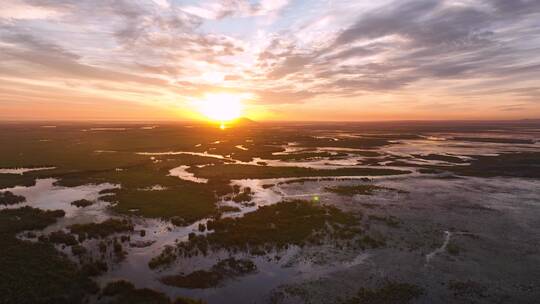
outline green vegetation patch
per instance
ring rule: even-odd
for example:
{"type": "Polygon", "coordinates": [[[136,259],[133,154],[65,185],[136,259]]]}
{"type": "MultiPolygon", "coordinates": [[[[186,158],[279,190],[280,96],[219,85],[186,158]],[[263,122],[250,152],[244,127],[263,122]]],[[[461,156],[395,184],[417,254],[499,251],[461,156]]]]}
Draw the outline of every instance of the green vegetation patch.
{"type": "Polygon", "coordinates": [[[102,238],[106,237],[115,233],[130,232],[134,231],[134,226],[130,221],[125,219],[121,220],[117,219],[108,219],[103,222],[99,223],[80,224],[76,224],[69,227],[69,228],[72,233],[77,235],[81,238],[102,238]]]}
{"type": "Polygon", "coordinates": [[[35,178],[29,175],[25,174],[21,175],[17,174],[0,174],[0,189],[12,188],[16,186],[24,186],[29,187],[35,185],[35,178]]]}
{"type": "Polygon", "coordinates": [[[0,192],[0,205],[5,205],[5,206],[9,205],[13,205],[25,202],[26,200],[24,196],[20,196],[16,195],[9,191],[3,191],[5,192],[0,192]]]}
{"type": "Polygon", "coordinates": [[[282,154],[267,156],[266,159],[269,159],[285,161],[305,161],[323,158],[338,157],[348,156],[344,153],[339,153],[335,154],[328,152],[301,152],[297,153],[282,154]]]}
{"type": "Polygon", "coordinates": [[[12,235],[27,230],[33,230],[42,229],[56,222],[57,218],[63,217],[66,213],[62,210],[46,211],[26,206],[18,209],[5,209],[0,211],[0,232],[4,235],[12,235]]]}
{"type": "Polygon", "coordinates": [[[167,244],[159,255],[152,258],[149,262],[148,266],[152,269],[156,269],[156,268],[172,264],[176,259],[176,252],[174,247],[167,244]]]}
{"type": "Polygon", "coordinates": [[[0,211],[0,246],[2,253],[0,257],[0,268],[2,272],[0,279],[0,302],[5,304],[16,303],[81,303],[87,293],[96,292],[97,286],[82,273],[77,268],[74,264],[56,250],[50,243],[22,241],[16,238],[15,234],[28,230],[42,229],[56,222],[57,218],[65,216],[62,210],[52,211],[45,211],[28,207],[16,209],[6,209],[0,211]]]}
{"type": "Polygon", "coordinates": [[[410,173],[410,171],[396,170],[392,169],[370,168],[350,168],[328,169],[317,169],[302,167],[278,167],[229,164],[228,165],[222,164],[223,165],[208,166],[200,168],[198,167],[193,167],[188,170],[199,177],[210,179],[223,180],[254,178],[262,179],[271,178],[306,177],[339,176],[375,176],[405,174],[410,173]]]}
{"type": "Polygon", "coordinates": [[[52,243],[57,244],[63,244],[69,246],[73,246],[78,244],[79,243],[75,237],[74,235],[65,232],[61,230],[51,233],[46,237],[43,239],[52,243]]]}
{"type": "Polygon", "coordinates": [[[256,266],[251,260],[241,259],[229,258],[219,262],[209,270],[199,270],[186,275],[174,275],[161,278],[161,282],[167,285],[183,288],[198,289],[212,288],[217,286],[228,278],[232,278],[256,272],[257,270],[256,266]]]}
{"type": "Polygon", "coordinates": [[[356,296],[343,302],[345,304],[405,304],[410,303],[415,299],[419,297],[424,293],[422,288],[412,284],[406,283],[387,282],[379,288],[374,289],[360,288],[356,296]]]}
{"type": "Polygon", "coordinates": [[[461,250],[461,248],[457,245],[453,243],[449,243],[446,248],[447,252],[452,255],[459,255],[461,250]]]}
{"type": "Polygon", "coordinates": [[[523,152],[521,153],[507,153],[495,156],[474,156],[475,159],[471,161],[469,166],[456,166],[445,169],[459,175],[485,177],[501,176],[535,178],[540,178],[540,152],[523,152]]]}
{"type": "Polygon", "coordinates": [[[217,213],[216,202],[216,195],[230,192],[229,182],[197,183],[182,180],[174,176],[169,176],[169,170],[187,162],[215,162],[215,159],[188,155],[184,158],[174,154],[170,160],[167,155],[155,159],[162,161],[155,163],[149,160],[137,166],[126,168],[121,171],[111,170],[104,172],[84,172],[71,174],[63,176],[59,184],[67,186],[75,186],[90,183],[111,183],[121,185],[121,188],[107,191],[101,199],[112,203],[112,209],[117,212],[125,214],[142,216],[152,218],[175,219],[182,219],[181,221],[175,220],[176,223],[189,224],[193,222],[213,215],[217,213]],[[164,190],[160,191],[143,191],[157,184],[163,186],[164,190]]]}
{"type": "Polygon", "coordinates": [[[236,184],[233,188],[233,193],[231,199],[233,201],[237,203],[240,203],[247,202],[251,201],[254,194],[250,187],[246,187],[242,189],[237,185],[236,184]]]}
{"type": "MultiPolygon", "coordinates": [[[[429,174],[435,174],[445,172],[450,172],[457,175],[464,176],[487,177],[512,177],[535,178],[540,178],[540,152],[519,152],[517,153],[505,153],[498,155],[473,155],[468,165],[445,166],[435,165],[421,165],[409,164],[402,162],[394,162],[388,165],[395,166],[413,166],[422,167],[419,172],[429,174]]],[[[444,177],[448,179],[453,177],[444,177]]]]}
{"type": "Polygon", "coordinates": [[[71,203],[71,205],[81,208],[87,207],[93,205],[94,203],[95,202],[84,199],[80,199],[82,200],[78,200],[71,203]]]}
{"type": "Polygon", "coordinates": [[[395,191],[399,193],[407,193],[406,191],[370,184],[361,184],[359,185],[346,185],[330,187],[326,187],[325,190],[329,192],[335,193],[339,195],[345,196],[364,195],[372,195],[378,191],[395,191]]]}
{"type": "Polygon", "coordinates": [[[147,288],[141,289],[136,289],[132,283],[125,281],[115,281],[107,284],[102,291],[101,296],[103,297],[110,298],[108,303],[115,304],[203,304],[206,302],[183,297],[178,298],[174,301],[172,301],[164,294],[147,288]]]}
{"type": "Polygon", "coordinates": [[[375,221],[379,221],[385,223],[387,226],[396,228],[399,227],[400,223],[399,219],[397,217],[393,216],[384,216],[374,215],[370,215],[367,217],[371,220],[375,221]]]}
{"type": "Polygon", "coordinates": [[[129,189],[122,189],[116,192],[115,196],[108,196],[103,199],[115,203],[112,208],[114,211],[125,214],[136,215],[153,218],[174,219],[173,223],[180,226],[186,225],[203,218],[208,217],[216,213],[217,209],[215,205],[216,197],[214,190],[194,183],[190,183],[194,185],[185,184],[172,188],[168,186],[167,190],[159,191],[140,191],[129,189]]]}
{"type": "Polygon", "coordinates": [[[220,206],[218,210],[219,210],[220,213],[236,212],[240,212],[242,210],[238,207],[234,206],[220,206]]]}
{"type": "Polygon", "coordinates": [[[249,251],[253,254],[261,255],[273,248],[282,249],[290,245],[320,244],[327,237],[333,241],[350,240],[361,235],[362,231],[359,227],[359,218],[353,214],[345,213],[334,207],[321,205],[306,201],[285,201],[274,205],[261,207],[255,211],[247,214],[240,218],[222,218],[209,221],[206,227],[212,232],[205,235],[190,235],[189,241],[178,244],[178,252],[186,256],[195,255],[200,253],[205,254],[210,250],[216,250],[220,249],[249,251]]]}
{"type": "Polygon", "coordinates": [[[284,247],[289,244],[300,244],[317,231],[325,230],[328,224],[337,228],[346,227],[356,225],[358,220],[355,216],[345,213],[334,207],[318,205],[304,201],[286,201],[274,205],[261,207],[257,211],[249,213],[240,218],[225,218],[212,220],[207,223],[208,229],[215,231],[206,236],[210,244],[215,244],[224,248],[230,248],[248,246],[259,246],[270,244],[280,247],[284,247]]]}
{"type": "Polygon", "coordinates": [[[474,297],[480,297],[484,298],[487,297],[487,287],[475,281],[469,280],[465,281],[453,280],[448,281],[448,289],[452,292],[454,297],[458,297],[466,299],[470,299],[474,297]]]}

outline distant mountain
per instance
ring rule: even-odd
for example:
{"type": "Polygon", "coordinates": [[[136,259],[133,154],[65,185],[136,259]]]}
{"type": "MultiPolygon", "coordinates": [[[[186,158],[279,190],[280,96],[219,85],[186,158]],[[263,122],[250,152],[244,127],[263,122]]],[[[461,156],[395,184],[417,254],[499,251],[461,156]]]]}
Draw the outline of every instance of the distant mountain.
{"type": "Polygon", "coordinates": [[[241,117],[232,121],[231,124],[242,126],[243,125],[255,125],[259,123],[249,118],[245,117],[241,117]]]}

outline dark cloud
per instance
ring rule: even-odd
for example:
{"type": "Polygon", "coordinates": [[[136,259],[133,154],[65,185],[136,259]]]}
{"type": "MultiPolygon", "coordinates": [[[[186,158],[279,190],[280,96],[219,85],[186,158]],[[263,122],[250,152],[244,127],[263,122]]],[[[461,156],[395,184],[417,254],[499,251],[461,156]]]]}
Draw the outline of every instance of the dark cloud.
{"type": "Polygon", "coordinates": [[[440,6],[440,1],[424,0],[412,1],[398,2],[401,4],[383,8],[360,17],[358,21],[352,26],[344,31],[336,38],[334,46],[355,42],[359,39],[372,38],[376,38],[399,32],[413,32],[417,22],[440,6]]]}
{"type": "Polygon", "coordinates": [[[435,0],[399,1],[359,16],[356,22],[339,33],[329,47],[300,55],[289,51],[280,60],[274,45],[261,54],[260,61],[276,61],[267,75],[270,79],[296,79],[299,74],[303,80],[311,75],[313,79],[327,79],[326,85],[316,84],[321,92],[330,92],[352,94],[370,91],[400,90],[421,80],[445,80],[471,78],[504,78],[508,81],[518,81],[521,75],[540,78],[538,49],[517,45],[526,43],[526,39],[535,39],[540,32],[540,24],[527,22],[540,17],[540,1],[489,1],[481,5],[449,5],[449,1],[435,0]],[[532,58],[534,62],[524,63],[524,58],[532,58]]]}

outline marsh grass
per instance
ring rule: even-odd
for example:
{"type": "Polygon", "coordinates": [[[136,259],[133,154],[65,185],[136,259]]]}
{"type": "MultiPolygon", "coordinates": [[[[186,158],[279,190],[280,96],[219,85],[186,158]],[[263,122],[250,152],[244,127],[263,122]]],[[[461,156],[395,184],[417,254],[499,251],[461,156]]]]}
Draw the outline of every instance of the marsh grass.
{"type": "Polygon", "coordinates": [[[307,161],[316,159],[336,157],[342,157],[348,155],[344,153],[339,153],[335,155],[329,152],[302,152],[298,153],[294,153],[284,154],[272,155],[265,158],[269,159],[285,161],[307,161]]]}
{"type": "Polygon", "coordinates": [[[343,185],[331,187],[325,187],[325,191],[331,192],[336,194],[344,196],[365,195],[372,195],[379,191],[394,191],[398,193],[408,193],[408,192],[401,190],[376,185],[372,184],[361,184],[357,185],[343,185]]]}
{"type": "Polygon", "coordinates": [[[424,294],[423,289],[415,285],[407,283],[386,282],[381,287],[373,289],[365,288],[360,288],[356,295],[350,299],[343,301],[344,304],[361,304],[365,303],[374,304],[405,304],[410,303],[417,298],[424,294]]]}
{"type": "Polygon", "coordinates": [[[498,155],[491,156],[479,155],[475,155],[472,160],[468,161],[469,165],[452,166],[420,165],[408,164],[401,162],[396,162],[389,165],[406,166],[412,166],[423,167],[420,170],[421,173],[433,174],[446,172],[450,172],[459,176],[490,177],[511,177],[534,178],[540,178],[540,152],[516,152],[514,153],[505,153],[498,155]]]}
{"type": "MultiPolygon", "coordinates": [[[[194,155],[141,155],[136,152],[156,152],[179,151],[206,152],[230,156],[234,159],[248,161],[256,157],[267,158],[297,158],[330,157],[331,153],[321,152],[274,157],[272,153],[284,151],[283,146],[294,141],[314,146],[322,141],[299,134],[294,130],[276,130],[255,126],[245,129],[230,129],[226,133],[211,127],[199,126],[189,129],[179,125],[164,125],[152,130],[142,130],[136,125],[131,125],[122,131],[109,132],[91,131],[92,124],[63,125],[53,130],[34,126],[6,125],[8,132],[0,133],[0,140],[12,144],[0,146],[0,167],[22,167],[55,166],[54,170],[28,172],[22,175],[0,174],[0,186],[33,185],[36,179],[50,177],[59,179],[56,185],[70,187],[90,184],[111,183],[122,187],[109,192],[102,198],[111,203],[113,210],[120,213],[155,218],[170,219],[181,226],[218,214],[216,203],[219,197],[230,193],[230,179],[256,178],[355,175],[380,175],[409,173],[403,170],[347,168],[335,170],[318,170],[306,168],[278,168],[274,167],[225,164],[226,160],[194,155]],[[212,180],[205,185],[182,180],[169,175],[169,170],[180,165],[188,165],[197,177],[209,176],[212,180]],[[164,186],[166,191],[139,191],[157,184],[164,186]],[[239,150],[236,145],[244,145],[249,150],[239,150]],[[210,165],[202,168],[194,165],[210,165]],[[43,137],[49,141],[43,142],[43,137]]],[[[375,146],[388,143],[382,138],[363,138],[340,141],[339,146],[375,146]]],[[[236,200],[248,200],[248,193],[237,196],[236,200]]],[[[77,206],[83,206],[88,204],[80,202],[77,206]]]]}
{"type": "Polygon", "coordinates": [[[19,174],[0,174],[0,189],[12,188],[16,186],[25,186],[29,187],[35,185],[35,180],[36,178],[29,174],[17,175],[19,174]]]}
{"type": "Polygon", "coordinates": [[[400,222],[398,218],[394,216],[381,216],[373,214],[368,216],[369,219],[375,221],[379,221],[384,223],[388,226],[391,227],[396,228],[400,226],[400,222]]]}
{"type": "Polygon", "coordinates": [[[177,298],[175,301],[171,301],[165,294],[147,288],[141,289],[136,289],[132,283],[125,281],[115,281],[107,284],[102,291],[101,296],[108,299],[107,303],[114,304],[204,304],[205,302],[198,300],[182,297],[177,298]]]}
{"type": "Polygon", "coordinates": [[[320,177],[343,176],[375,176],[392,175],[407,174],[411,171],[398,170],[381,168],[349,168],[327,169],[316,169],[304,167],[274,167],[266,166],[244,165],[228,164],[230,165],[219,165],[202,167],[202,168],[193,167],[188,170],[193,173],[198,177],[221,180],[254,178],[263,179],[273,178],[308,177],[320,177]]]}
{"type": "Polygon", "coordinates": [[[45,211],[28,207],[24,207],[17,209],[0,210],[0,247],[3,251],[0,255],[0,268],[2,272],[0,279],[0,298],[2,303],[81,303],[87,294],[96,292],[97,286],[78,270],[77,266],[56,250],[52,244],[48,243],[23,241],[16,238],[15,234],[28,230],[38,230],[55,223],[57,219],[64,216],[64,212],[60,210],[54,211],[45,211]]]}
{"type": "Polygon", "coordinates": [[[478,297],[487,298],[487,287],[483,285],[478,282],[471,280],[464,281],[454,280],[450,280],[448,283],[448,289],[452,292],[454,297],[462,297],[466,299],[470,299],[474,297],[478,297]]]}
{"type": "Polygon", "coordinates": [[[242,210],[238,207],[232,206],[220,206],[219,209],[218,208],[220,214],[223,213],[235,212],[239,212],[242,210]]]}
{"type": "Polygon", "coordinates": [[[240,203],[247,202],[251,201],[254,194],[254,192],[248,187],[241,189],[243,190],[238,189],[240,188],[234,187],[232,198],[231,198],[233,202],[240,203]]]}
{"type": "Polygon", "coordinates": [[[461,250],[461,248],[457,245],[453,243],[449,243],[446,248],[447,251],[450,255],[454,255],[455,256],[460,254],[461,250]]]}
{"type": "Polygon", "coordinates": [[[154,269],[172,264],[176,259],[176,248],[170,245],[166,245],[160,254],[154,257],[149,261],[148,265],[150,269],[154,269]]]}
{"type": "Polygon", "coordinates": [[[76,239],[74,235],[65,232],[61,230],[50,233],[47,237],[42,238],[45,240],[55,244],[63,244],[67,246],[73,246],[79,244],[78,240],[76,239]]]}
{"type": "Polygon", "coordinates": [[[18,204],[22,203],[26,201],[26,198],[23,196],[14,195],[12,192],[8,191],[3,191],[5,192],[0,192],[0,205],[5,205],[5,206],[18,204]]]}
{"type": "Polygon", "coordinates": [[[310,244],[321,244],[326,240],[337,243],[350,241],[361,236],[364,232],[360,227],[359,214],[355,215],[343,212],[336,208],[306,201],[285,201],[274,205],[264,206],[239,218],[218,218],[208,221],[207,226],[209,233],[205,235],[192,234],[187,242],[179,243],[176,251],[168,250],[156,257],[155,261],[164,260],[170,262],[176,254],[190,256],[200,254],[206,254],[211,250],[225,249],[231,251],[246,251],[256,255],[262,255],[274,249],[284,249],[291,245],[297,245],[302,246],[310,244]]]}
{"type": "Polygon", "coordinates": [[[78,200],[71,203],[71,205],[75,206],[79,208],[82,208],[90,206],[94,204],[94,203],[95,202],[84,199],[80,199],[82,200],[78,200]]]}
{"type": "Polygon", "coordinates": [[[215,287],[221,284],[224,280],[253,273],[257,271],[256,265],[251,260],[241,259],[229,258],[220,261],[209,270],[198,270],[186,275],[181,274],[162,277],[160,281],[167,285],[183,288],[198,289],[203,289],[215,287]]]}

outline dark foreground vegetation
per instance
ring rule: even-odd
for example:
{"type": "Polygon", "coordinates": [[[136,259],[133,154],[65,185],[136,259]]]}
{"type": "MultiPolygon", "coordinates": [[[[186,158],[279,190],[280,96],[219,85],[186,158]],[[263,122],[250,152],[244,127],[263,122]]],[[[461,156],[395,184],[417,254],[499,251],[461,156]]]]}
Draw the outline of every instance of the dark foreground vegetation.
{"type": "Polygon", "coordinates": [[[82,208],[90,206],[94,204],[94,203],[95,202],[84,199],[80,199],[82,200],[77,200],[71,203],[71,205],[75,206],[79,208],[82,208]]]}
{"type": "Polygon", "coordinates": [[[124,281],[114,281],[105,286],[101,294],[101,299],[105,300],[109,303],[114,304],[204,304],[205,302],[188,298],[180,297],[172,301],[165,294],[149,289],[137,289],[130,282],[124,281]]]}
{"type": "MultiPolygon", "coordinates": [[[[0,277],[0,304],[52,304],[67,304],[86,303],[87,297],[99,293],[99,286],[90,278],[106,270],[106,265],[100,262],[79,266],[55,249],[54,244],[65,244],[73,248],[80,247],[77,240],[70,234],[60,231],[52,233],[47,237],[35,242],[19,240],[16,235],[25,231],[40,230],[54,223],[64,215],[64,211],[45,211],[29,207],[25,207],[17,209],[6,209],[0,211],[0,268],[2,273],[0,277]]],[[[103,291],[103,295],[111,297],[112,301],[106,303],[135,304],[171,303],[178,304],[202,304],[203,302],[185,298],[179,298],[172,302],[163,294],[147,289],[135,289],[131,284],[126,282],[122,288],[116,288],[109,286],[103,291]]],[[[79,232],[98,237],[108,235],[113,232],[124,231],[130,227],[125,221],[110,222],[106,225],[100,224],[82,226],[76,229],[79,232]]]]}
{"type": "Polygon", "coordinates": [[[9,191],[4,191],[6,192],[0,192],[0,205],[8,206],[9,205],[13,205],[25,202],[26,201],[25,197],[16,195],[9,191]]]}
{"type": "Polygon", "coordinates": [[[506,153],[495,156],[476,156],[469,166],[454,166],[447,170],[459,175],[483,177],[491,177],[498,176],[515,177],[536,178],[540,178],[540,152],[523,152],[519,153],[506,153]]]}
{"type": "Polygon", "coordinates": [[[80,303],[87,294],[95,293],[99,290],[95,283],[79,271],[78,267],[55,249],[53,245],[49,243],[23,241],[16,238],[16,234],[24,231],[42,229],[55,222],[57,218],[65,216],[63,211],[44,211],[27,207],[0,211],[0,246],[1,250],[0,261],[0,302],[5,304],[36,303],[80,303]]]}
{"type": "Polygon", "coordinates": [[[405,304],[412,303],[417,298],[421,296],[424,292],[419,286],[406,283],[386,282],[381,287],[373,289],[365,288],[360,288],[355,296],[342,302],[345,304],[405,304]]]}
{"type": "Polygon", "coordinates": [[[209,270],[201,270],[195,271],[186,275],[181,274],[162,277],[161,280],[164,284],[183,288],[198,289],[202,289],[216,287],[225,280],[256,272],[257,270],[256,266],[252,261],[243,259],[228,258],[220,261],[209,270]]]}
{"type": "Polygon", "coordinates": [[[407,193],[406,191],[380,186],[372,184],[361,184],[357,185],[348,185],[342,186],[326,187],[325,190],[329,192],[335,193],[339,195],[347,196],[362,195],[372,195],[378,191],[393,191],[399,193],[407,193]]]}
{"type": "Polygon", "coordinates": [[[297,177],[347,176],[372,176],[395,175],[411,173],[410,171],[379,168],[349,168],[327,169],[317,169],[301,167],[275,167],[247,165],[239,165],[225,164],[223,165],[208,166],[200,168],[194,167],[189,170],[196,174],[194,175],[210,179],[225,180],[251,178],[263,179],[272,178],[297,177]]]}
{"type": "Polygon", "coordinates": [[[361,221],[362,215],[343,212],[336,208],[308,201],[285,201],[274,205],[264,206],[239,218],[221,218],[212,220],[207,223],[208,234],[204,235],[191,234],[187,242],[179,243],[176,248],[172,247],[166,247],[161,254],[153,258],[148,265],[152,268],[166,266],[174,262],[178,255],[187,257],[201,254],[205,255],[212,251],[223,249],[232,252],[242,251],[255,255],[263,255],[273,251],[285,249],[292,245],[302,246],[311,245],[320,245],[327,242],[339,247],[346,246],[356,246],[360,248],[369,248],[383,246],[384,240],[374,238],[364,231],[361,221]]]}
{"type": "Polygon", "coordinates": [[[106,237],[115,233],[128,232],[133,231],[134,227],[132,223],[128,220],[124,219],[123,220],[117,219],[109,219],[105,221],[100,223],[78,224],[73,225],[69,227],[72,233],[84,239],[89,238],[102,238],[106,237]]]}

